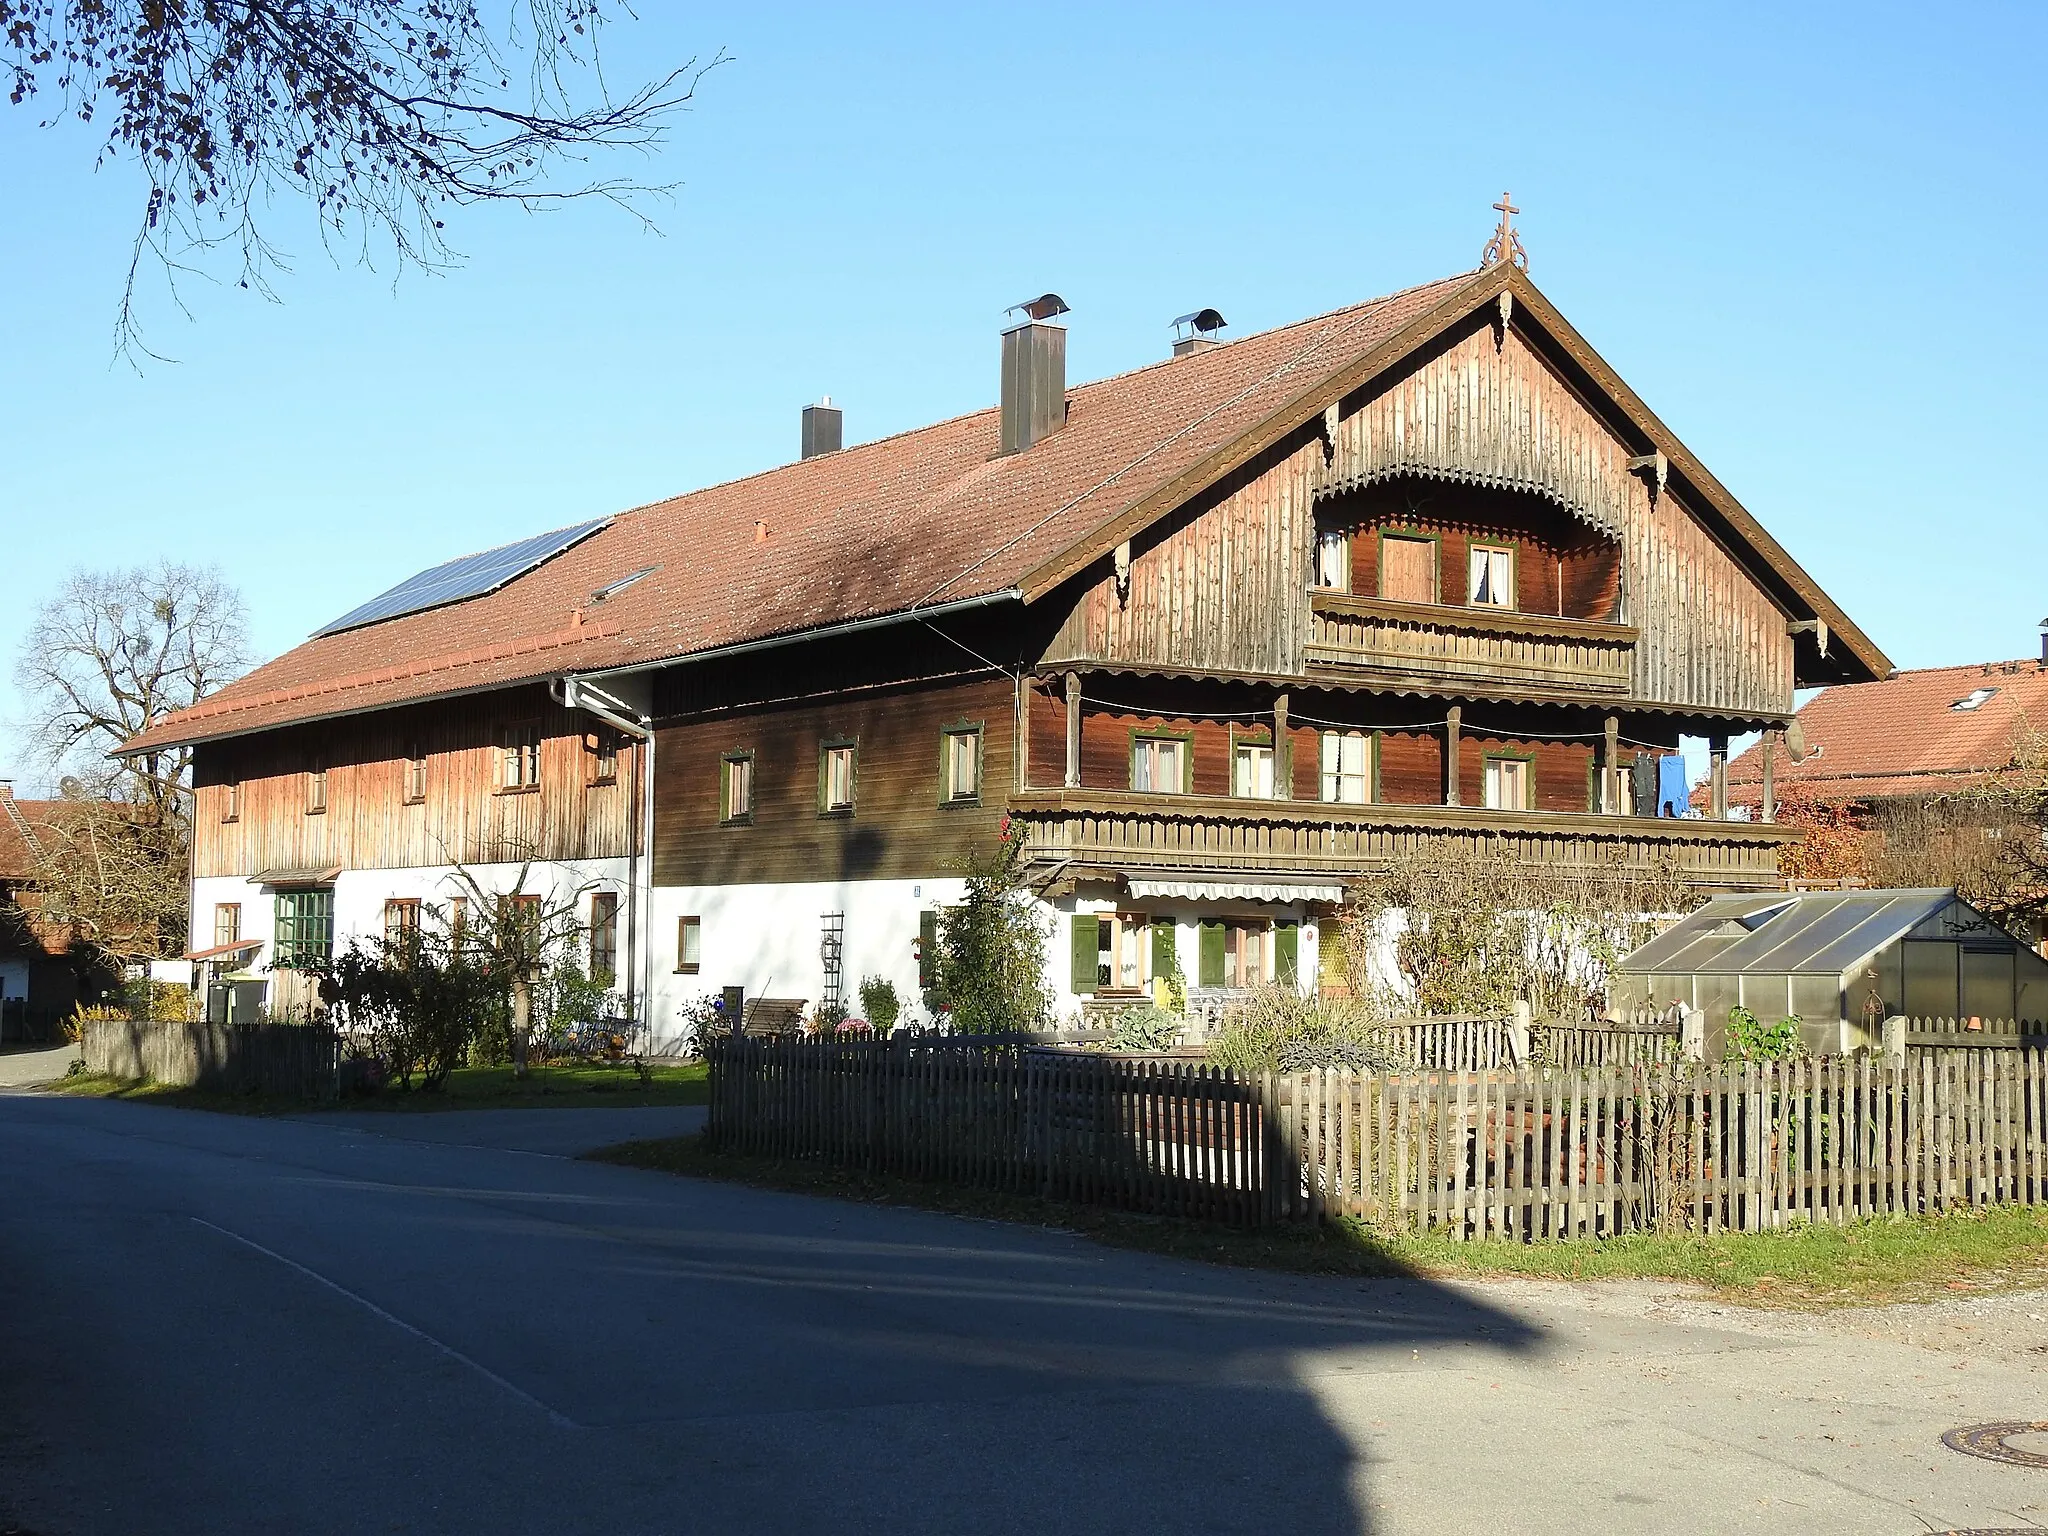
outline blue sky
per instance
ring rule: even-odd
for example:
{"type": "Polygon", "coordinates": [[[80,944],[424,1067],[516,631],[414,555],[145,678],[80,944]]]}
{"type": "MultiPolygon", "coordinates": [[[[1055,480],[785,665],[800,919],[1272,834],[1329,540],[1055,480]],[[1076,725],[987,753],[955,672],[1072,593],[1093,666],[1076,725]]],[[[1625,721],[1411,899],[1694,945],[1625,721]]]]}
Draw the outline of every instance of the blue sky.
{"type": "MultiPolygon", "coordinates": [[[[2035,274],[2046,249],[2038,78],[2048,7],[1365,7],[787,8],[653,5],[609,36],[615,78],[728,50],[660,157],[630,173],[682,184],[654,236],[600,203],[534,217],[501,208],[452,215],[463,267],[438,278],[329,260],[304,208],[278,205],[268,228],[296,257],[274,304],[227,285],[184,284],[190,319],[145,285],[150,344],[178,360],[135,371],[112,358],[111,331],[138,195],[125,168],[93,169],[93,140],[0,105],[0,614],[0,647],[11,660],[29,610],[70,567],[166,557],[217,563],[248,596],[256,650],[274,655],[372,593],[445,557],[773,465],[795,456],[800,405],[829,393],[859,441],[990,402],[1003,306],[1050,287],[1071,301],[1070,373],[1090,379],[1161,357],[1172,316],[1209,303],[1243,333],[1475,265],[1504,186],[1520,204],[1533,277],[1643,396],[1903,667],[2032,654],[2048,603],[2048,512],[2037,466],[2048,407],[2048,311],[2035,274]]],[[[0,681],[0,720],[19,709],[0,681]]]]}

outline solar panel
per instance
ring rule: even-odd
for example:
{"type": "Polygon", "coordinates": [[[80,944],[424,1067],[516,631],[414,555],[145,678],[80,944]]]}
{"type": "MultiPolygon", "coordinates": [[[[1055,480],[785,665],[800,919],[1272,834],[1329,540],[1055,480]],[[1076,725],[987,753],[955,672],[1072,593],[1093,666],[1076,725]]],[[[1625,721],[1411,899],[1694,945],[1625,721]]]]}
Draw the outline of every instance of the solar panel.
{"type": "Polygon", "coordinates": [[[612,519],[602,518],[520,540],[500,547],[452,560],[418,573],[313,633],[316,638],[487,594],[498,589],[607,525],[612,519]]]}

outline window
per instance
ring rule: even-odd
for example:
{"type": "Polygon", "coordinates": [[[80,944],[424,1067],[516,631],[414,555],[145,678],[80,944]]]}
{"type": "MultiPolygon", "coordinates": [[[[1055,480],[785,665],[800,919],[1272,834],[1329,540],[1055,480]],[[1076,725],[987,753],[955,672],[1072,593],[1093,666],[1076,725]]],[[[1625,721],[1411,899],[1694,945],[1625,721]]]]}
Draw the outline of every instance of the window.
{"type": "Polygon", "coordinates": [[[680,916],[678,923],[677,960],[676,971],[680,974],[698,974],[701,966],[701,919],[698,915],[680,916]]]}
{"type": "Polygon", "coordinates": [[[408,746],[404,768],[403,798],[406,804],[423,803],[426,797],[427,771],[427,760],[424,748],[415,742],[408,746]]]}
{"type": "Polygon", "coordinates": [[[729,754],[723,759],[721,795],[721,822],[743,824],[752,822],[752,783],[754,758],[751,752],[729,754]]]}
{"type": "Polygon", "coordinates": [[[1260,919],[1203,923],[1201,927],[1199,985],[1242,990],[1275,980],[1273,926],[1260,919]]]}
{"type": "Polygon", "coordinates": [[[1507,810],[1527,810],[1532,808],[1532,787],[1533,763],[1529,758],[1520,756],[1494,755],[1486,758],[1484,770],[1484,803],[1486,809],[1507,810]]]}
{"type": "Polygon", "coordinates": [[[537,723],[525,722],[506,727],[501,733],[498,786],[501,791],[516,792],[538,789],[540,781],[540,729],[537,723]]]}
{"type": "Polygon", "coordinates": [[[1510,546],[1496,546],[1473,543],[1469,553],[1470,566],[1469,603],[1474,606],[1515,607],[1515,550],[1510,546]]]}
{"type": "Polygon", "coordinates": [[[333,912],[334,892],[330,888],[277,893],[273,947],[273,966],[283,969],[297,968],[331,959],[333,943],[333,912]]]}
{"type": "Polygon", "coordinates": [[[538,952],[543,935],[541,897],[531,894],[500,895],[496,902],[498,931],[491,936],[501,953],[534,955],[538,952]]]}
{"type": "Polygon", "coordinates": [[[944,799],[948,802],[978,801],[980,792],[982,729],[977,726],[947,729],[943,734],[942,777],[944,799]]]}
{"type": "Polygon", "coordinates": [[[240,928],[241,908],[239,903],[215,904],[214,912],[213,945],[219,947],[235,943],[241,938],[240,928]]]}
{"type": "Polygon", "coordinates": [[[1239,743],[1234,747],[1232,793],[1239,797],[1272,798],[1274,793],[1275,751],[1271,744],[1239,743]]]}
{"type": "Polygon", "coordinates": [[[384,936],[387,943],[395,945],[418,940],[421,923],[421,902],[416,899],[391,898],[384,904],[384,936]]]}
{"type": "Polygon", "coordinates": [[[1965,696],[1952,702],[1949,706],[1950,710],[1961,712],[1973,712],[1979,709],[2000,691],[1995,687],[1981,687],[1973,690],[1965,696]]]}
{"type": "Polygon", "coordinates": [[[469,899],[465,896],[454,896],[449,902],[449,928],[452,944],[458,950],[462,949],[467,932],[469,899]]]}
{"type": "Polygon", "coordinates": [[[236,822],[240,817],[242,786],[239,781],[231,781],[221,786],[221,822],[236,822]]]}
{"type": "Polygon", "coordinates": [[[1433,539],[1414,535],[1382,535],[1380,551],[1380,595],[1389,600],[1429,604],[1438,602],[1437,542],[1433,539]]]}
{"type": "Polygon", "coordinates": [[[1143,914],[1120,913],[1100,918],[1098,926],[1097,990],[1140,990],[1149,979],[1150,920],[1143,914]]]}
{"type": "Polygon", "coordinates": [[[1316,555],[1316,585],[1322,588],[1342,592],[1350,590],[1351,553],[1349,536],[1341,532],[1326,530],[1318,535],[1316,555]]]}
{"type": "Polygon", "coordinates": [[[619,739],[617,733],[609,727],[600,726],[589,740],[592,758],[591,783],[596,786],[617,783],[619,739]]]}
{"type": "Polygon", "coordinates": [[[306,809],[307,814],[323,814],[327,808],[327,770],[324,762],[317,762],[308,770],[306,809]]]}
{"type": "Polygon", "coordinates": [[[1371,800],[1371,762],[1370,737],[1362,732],[1323,732],[1320,741],[1320,775],[1322,800],[1329,803],[1344,804],[1365,804],[1371,800]]]}
{"type": "Polygon", "coordinates": [[[855,794],[855,745],[841,742],[821,746],[820,763],[820,809],[822,814],[848,814],[853,810],[855,794]]]}
{"type": "Polygon", "coordinates": [[[609,986],[617,980],[618,920],[620,900],[616,892],[597,892],[592,894],[590,904],[590,922],[589,975],[593,980],[609,986]]]}
{"type": "Polygon", "coordinates": [[[1134,791],[1185,793],[1190,765],[1189,742],[1183,737],[1141,736],[1134,739],[1131,786],[1134,791]]]}

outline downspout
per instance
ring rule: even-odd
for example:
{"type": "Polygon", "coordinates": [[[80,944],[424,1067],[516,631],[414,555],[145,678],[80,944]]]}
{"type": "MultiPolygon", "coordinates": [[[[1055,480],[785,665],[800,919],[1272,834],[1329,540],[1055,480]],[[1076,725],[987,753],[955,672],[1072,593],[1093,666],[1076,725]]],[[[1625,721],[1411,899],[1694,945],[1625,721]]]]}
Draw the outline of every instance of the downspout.
{"type": "Polygon", "coordinates": [[[652,941],[655,733],[650,719],[632,714],[627,703],[573,675],[562,677],[550,685],[550,691],[566,708],[583,710],[639,743],[637,787],[641,800],[639,829],[629,846],[629,888],[628,943],[636,951],[628,956],[630,1003],[631,972],[637,969],[640,1008],[648,1045],[653,1043],[652,941]]]}

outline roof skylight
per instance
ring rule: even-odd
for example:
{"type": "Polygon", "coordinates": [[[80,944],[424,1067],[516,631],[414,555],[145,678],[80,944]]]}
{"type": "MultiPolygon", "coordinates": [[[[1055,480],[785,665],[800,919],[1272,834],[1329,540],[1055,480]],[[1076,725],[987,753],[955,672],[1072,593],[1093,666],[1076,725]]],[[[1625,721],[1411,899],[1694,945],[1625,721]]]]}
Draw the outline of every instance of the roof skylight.
{"type": "Polygon", "coordinates": [[[1951,703],[1949,707],[1952,711],[1969,712],[1977,710],[1986,702],[1997,694],[1999,690],[1995,687],[1977,688],[1966,696],[1951,703]]]}

